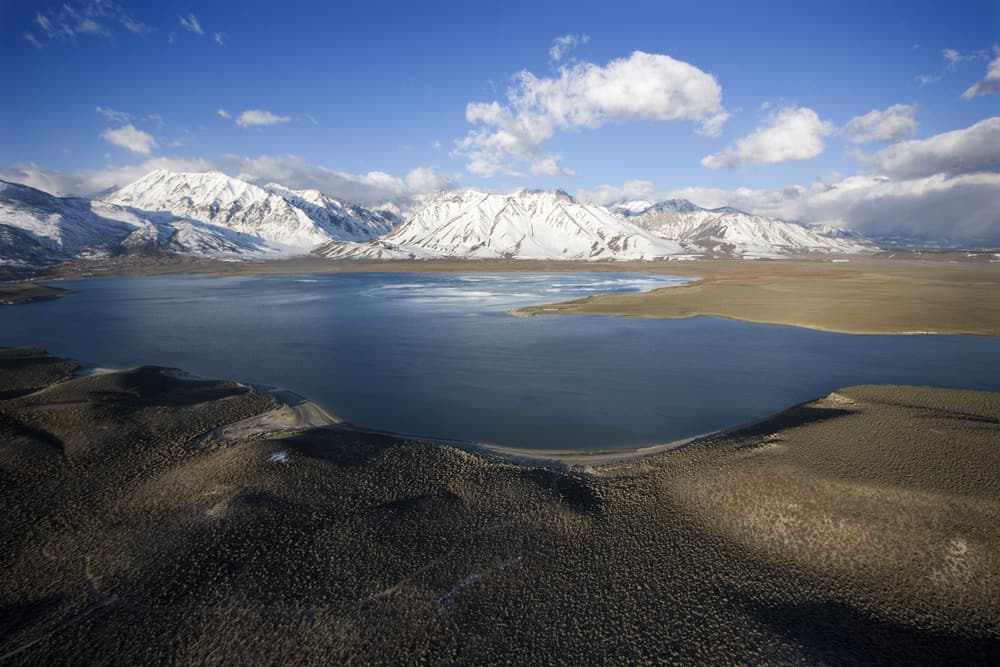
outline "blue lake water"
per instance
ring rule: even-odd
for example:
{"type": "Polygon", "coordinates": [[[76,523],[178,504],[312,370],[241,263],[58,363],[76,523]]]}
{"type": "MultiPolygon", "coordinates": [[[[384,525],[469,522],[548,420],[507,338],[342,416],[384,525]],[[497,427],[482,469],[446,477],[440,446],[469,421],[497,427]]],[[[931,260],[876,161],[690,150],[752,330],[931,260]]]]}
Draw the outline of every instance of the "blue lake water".
{"type": "Polygon", "coordinates": [[[183,276],[97,279],[60,283],[81,293],[53,301],[0,308],[0,345],[40,345],[59,355],[118,369],[147,363],[177,367],[198,375],[279,386],[302,393],[353,424],[401,433],[526,447],[558,449],[624,447],[670,441],[755,420],[846,385],[866,383],[916,384],[1000,391],[1000,338],[953,336],[897,336],[845,335],[711,318],[660,320],[583,316],[512,317],[507,309],[607,292],[643,290],[684,281],[668,277],[631,274],[425,274],[371,273],[248,277],[183,276]]]}

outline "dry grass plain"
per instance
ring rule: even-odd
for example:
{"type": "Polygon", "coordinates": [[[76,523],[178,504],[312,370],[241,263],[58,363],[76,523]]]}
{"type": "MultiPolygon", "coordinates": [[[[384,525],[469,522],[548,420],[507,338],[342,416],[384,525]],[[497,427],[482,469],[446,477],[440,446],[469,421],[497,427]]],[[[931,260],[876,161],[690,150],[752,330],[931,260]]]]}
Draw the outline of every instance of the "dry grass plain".
{"type": "Polygon", "coordinates": [[[361,433],[336,425],[293,433],[227,429],[248,437],[208,443],[200,435],[281,408],[275,397],[232,382],[184,380],[155,367],[73,379],[75,365],[32,348],[0,352],[0,568],[0,661],[11,665],[70,662],[381,663],[783,663],[994,663],[1000,654],[1000,446],[1000,394],[887,386],[850,387],[745,429],[653,457],[598,466],[590,473],[519,465],[447,446],[361,433]]]}
{"type": "Polygon", "coordinates": [[[847,263],[818,262],[701,262],[683,266],[674,273],[701,276],[700,280],[684,286],[634,294],[600,295],[563,303],[522,308],[516,312],[523,315],[588,314],[660,318],[712,316],[755,322],[791,325],[834,332],[882,334],[917,333],[1000,335],[1000,263],[872,259],[853,259],[847,263]]]}

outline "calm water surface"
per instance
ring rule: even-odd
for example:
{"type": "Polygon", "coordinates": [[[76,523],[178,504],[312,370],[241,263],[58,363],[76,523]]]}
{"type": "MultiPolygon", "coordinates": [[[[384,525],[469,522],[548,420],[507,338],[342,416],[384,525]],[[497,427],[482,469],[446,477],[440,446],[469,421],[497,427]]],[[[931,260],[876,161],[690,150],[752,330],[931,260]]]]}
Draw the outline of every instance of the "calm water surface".
{"type": "Polygon", "coordinates": [[[199,375],[281,386],[308,396],[351,423],[403,433],[538,448],[622,447],[669,441],[754,420],[846,385],[865,383],[907,383],[1000,391],[1000,338],[953,336],[853,336],[711,318],[652,320],[584,316],[512,317],[505,312],[511,308],[606,292],[643,290],[685,281],[679,278],[630,274],[375,274],[217,278],[206,276],[96,279],[63,283],[81,293],[49,302],[0,308],[0,345],[41,345],[58,354],[116,369],[151,363],[177,367],[199,375]]]}

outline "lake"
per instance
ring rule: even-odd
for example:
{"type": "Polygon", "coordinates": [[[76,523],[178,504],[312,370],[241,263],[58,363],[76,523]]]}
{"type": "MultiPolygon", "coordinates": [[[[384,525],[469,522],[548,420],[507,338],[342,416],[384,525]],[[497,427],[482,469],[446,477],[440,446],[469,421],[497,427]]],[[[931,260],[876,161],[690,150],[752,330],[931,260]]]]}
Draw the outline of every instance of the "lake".
{"type": "Polygon", "coordinates": [[[916,384],[1000,391],[1000,339],[987,337],[846,335],[704,317],[679,321],[588,316],[512,317],[508,309],[600,293],[643,290],[686,282],[687,278],[607,273],[543,274],[520,273],[478,274],[356,273],[249,277],[178,276],[105,278],[59,283],[81,293],[52,301],[0,308],[0,345],[40,345],[58,355],[117,369],[147,364],[177,367],[197,375],[284,387],[313,399],[344,420],[362,426],[408,434],[532,448],[562,449],[624,447],[666,442],[745,423],[851,384],[876,383],[916,384]]]}

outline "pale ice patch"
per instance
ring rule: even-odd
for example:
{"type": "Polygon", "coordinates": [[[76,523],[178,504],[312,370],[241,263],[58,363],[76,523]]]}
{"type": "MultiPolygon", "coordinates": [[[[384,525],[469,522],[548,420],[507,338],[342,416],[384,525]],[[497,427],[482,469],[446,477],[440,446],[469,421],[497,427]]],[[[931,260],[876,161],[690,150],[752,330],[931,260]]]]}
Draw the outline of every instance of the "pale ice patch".
{"type": "Polygon", "coordinates": [[[289,462],[289,455],[287,451],[282,450],[271,454],[268,459],[268,462],[274,464],[284,464],[289,462]]]}
{"type": "Polygon", "coordinates": [[[473,304],[487,311],[503,311],[525,306],[542,304],[557,298],[561,300],[599,293],[642,291],[686,283],[691,279],[674,276],[659,276],[628,274],[558,274],[479,274],[472,276],[427,276],[423,283],[406,282],[382,285],[368,292],[369,296],[394,300],[402,305],[411,304],[423,309],[434,308],[446,310],[473,304]]]}

